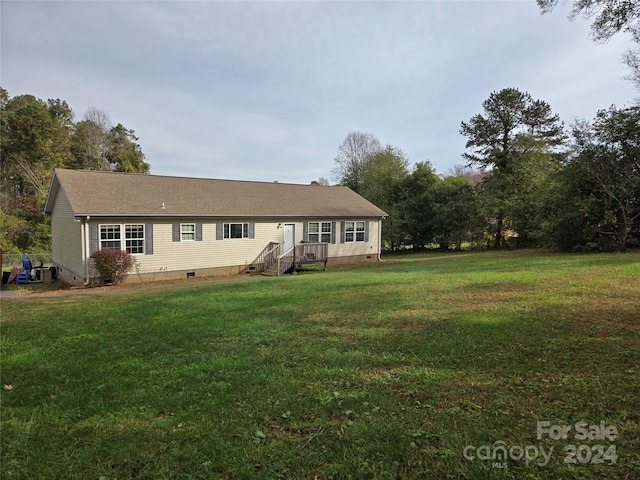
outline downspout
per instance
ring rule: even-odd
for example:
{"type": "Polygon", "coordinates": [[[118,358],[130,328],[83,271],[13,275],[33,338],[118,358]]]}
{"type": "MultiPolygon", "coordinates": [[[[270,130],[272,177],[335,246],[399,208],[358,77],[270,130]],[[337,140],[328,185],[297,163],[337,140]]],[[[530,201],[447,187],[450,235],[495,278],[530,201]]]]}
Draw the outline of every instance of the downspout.
{"type": "Polygon", "coordinates": [[[84,252],[83,254],[85,266],[85,279],[84,286],[88,286],[90,279],[90,271],[89,267],[90,251],[90,241],[89,236],[87,232],[88,222],[91,216],[86,216],[86,218],[83,222],[83,237],[84,249],[83,247],[84,252]]]}
{"type": "Polygon", "coordinates": [[[378,246],[377,251],[378,261],[381,261],[381,241],[382,225],[382,221],[385,217],[380,217],[378,224],[379,225],[378,230],[378,246]]]}

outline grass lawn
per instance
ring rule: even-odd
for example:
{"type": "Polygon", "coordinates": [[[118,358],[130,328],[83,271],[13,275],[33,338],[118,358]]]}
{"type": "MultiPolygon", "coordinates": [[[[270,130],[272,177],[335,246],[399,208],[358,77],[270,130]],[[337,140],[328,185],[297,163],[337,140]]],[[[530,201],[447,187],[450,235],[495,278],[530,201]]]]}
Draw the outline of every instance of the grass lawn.
{"type": "Polygon", "coordinates": [[[117,289],[102,295],[37,296],[3,302],[1,314],[1,478],[12,479],[420,479],[470,478],[561,479],[637,478],[640,471],[640,254],[559,255],[525,252],[389,256],[382,262],[328,268],[292,276],[203,284],[184,283],[161,289],[117,289]],[[563,439],[561,427],[571,426],[563,439]]]}

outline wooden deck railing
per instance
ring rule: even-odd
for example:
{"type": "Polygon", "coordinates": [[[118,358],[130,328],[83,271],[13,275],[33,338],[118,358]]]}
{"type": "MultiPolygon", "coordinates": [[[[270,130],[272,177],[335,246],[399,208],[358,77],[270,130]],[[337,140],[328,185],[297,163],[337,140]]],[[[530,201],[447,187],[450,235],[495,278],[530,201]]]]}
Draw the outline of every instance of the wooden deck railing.
{"type": "Polygon", "coordinates": [[[276,263],[281,251],[281,244],[273,242],[269,242],[270,249],[265,249],[264,253],[263,262],[263,271],[267,269],[276,263]]]}
{"type": "Polygon", "coordinates": [[[292,247],[277,257],[277,275],[283,274],[292,269],[300,268],[304,265],[312,264],[323,263],[325,268],[328,260],[328,243],[301,243],[292,247]]]}
{"type": "Polygon", "coordinates": [[[253,271],[257,273],[262,272],[275,263],[276,263],[278,255],[280,255],[281,244],[274,242],[269,242],[263,250],[250,265],[248,265],[242,273],[250,272],[253,271]]]}
{"type": "Polygon", "coordinates": [[[313,264],[322,263],[326,266],[328,258],[328,243],[302,243],[295,246],[295,261],[297,268],[307,264],[313,264]]]}
{"type": "Polygon", "coordinates": [[[295,246],[290,248],[277,257],[277,271],[276,275],[281,275],[285,273],[291,269],[294,265],[295,253],[295,246]]]}

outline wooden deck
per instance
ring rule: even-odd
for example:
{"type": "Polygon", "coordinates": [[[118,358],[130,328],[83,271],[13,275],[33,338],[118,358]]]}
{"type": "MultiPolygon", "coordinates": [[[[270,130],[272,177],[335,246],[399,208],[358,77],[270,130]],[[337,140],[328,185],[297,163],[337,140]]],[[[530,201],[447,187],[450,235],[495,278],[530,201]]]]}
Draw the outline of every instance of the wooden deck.
{"type": "Polygon", "coordinates": [[[267,246],[252,265],[252,271],[263,274],[277,276],[289,272],[294,273],[305,265],[316,264],[323,264],[325,269],[328,259],[328,243],[322,243],[302,242],[282,253],[282,244],[271,243],[267,246]]]}
{"type": "Polygon", "coordinates": [[[294,247],[295,264],[299,269],[304,265],[323,263],[325,270],[328,259],[328,243],[301,243],[294,247]]]}

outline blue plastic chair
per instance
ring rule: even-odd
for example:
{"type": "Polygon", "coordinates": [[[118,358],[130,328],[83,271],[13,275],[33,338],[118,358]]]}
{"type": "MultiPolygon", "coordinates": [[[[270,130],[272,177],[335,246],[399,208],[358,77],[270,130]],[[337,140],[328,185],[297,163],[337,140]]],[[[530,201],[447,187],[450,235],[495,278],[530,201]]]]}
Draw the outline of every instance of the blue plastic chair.
{"type": "Polygon", "coordinates": [[[23,272],[19,272],[16,277],[16,285],[21,284],[29,284],[28,275],[26,271],[23,272]]]}

